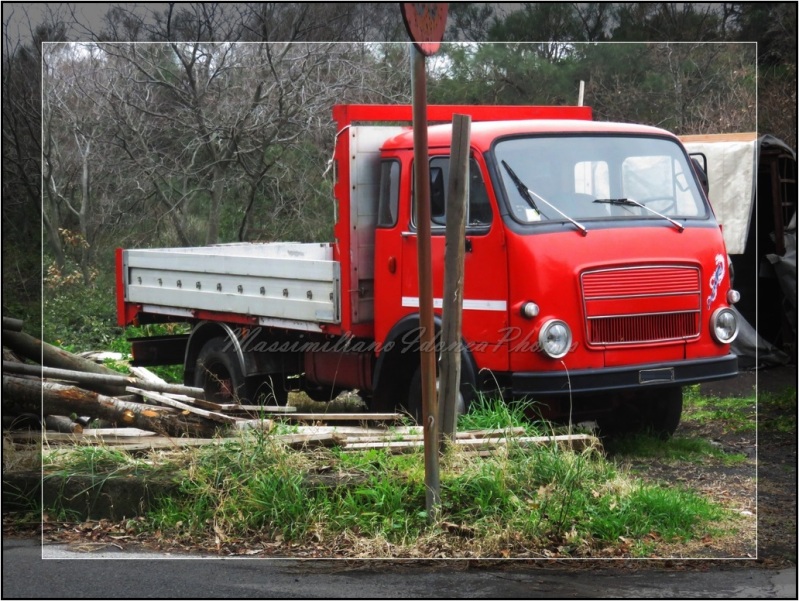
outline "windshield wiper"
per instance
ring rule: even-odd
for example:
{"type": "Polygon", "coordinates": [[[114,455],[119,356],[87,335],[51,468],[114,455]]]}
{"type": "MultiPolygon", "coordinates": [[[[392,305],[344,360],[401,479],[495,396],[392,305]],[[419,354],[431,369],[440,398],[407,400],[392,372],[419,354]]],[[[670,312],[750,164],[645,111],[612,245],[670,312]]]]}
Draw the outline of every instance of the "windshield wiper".
{"type": "Polygon", "coordinates": [[[537,213],[542,214],[538,208],[533,198],[533,195],[549,207],[578,228],[585,237],[587,234],[587,229],[581,224],[561,211],[556,207],[541,196],[527,187],[504,160],[500,161],[507,171],[517,188],[520,194],[537,213]]]}
{"type": "Polygon", "coordinates": [[[620,198],[612,199],[595,199],[593,203],[604,203],[619,206],[634,206],[642,208],[657,216],[667,220],[673,224],[677,228],[679,232],[683,232],[685,228],[683,225],[667,216],[660,213],[633,199],[627,198],[620,198]]]}
{"type": "Polygon", "coordinates": [[[507,171],[516,186],[519,193],[536,212],[542,214],[531,195],[531,191],[527,188],[521,180],[505,161],[500,161],[507,171]]]}

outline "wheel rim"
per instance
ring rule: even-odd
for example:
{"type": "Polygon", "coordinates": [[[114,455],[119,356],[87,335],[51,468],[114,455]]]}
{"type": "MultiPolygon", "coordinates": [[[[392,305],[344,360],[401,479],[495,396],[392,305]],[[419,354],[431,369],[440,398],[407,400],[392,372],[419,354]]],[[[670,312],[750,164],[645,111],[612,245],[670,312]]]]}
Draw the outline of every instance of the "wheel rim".
{"type": "Polygon", "coordinates": [[[220,363],[215,363],[205,367],[204,386],[206,397],[210,398],[217,402],[239,402],[235,391],[235,387],[232,376],[226,367],[220,363]]]}

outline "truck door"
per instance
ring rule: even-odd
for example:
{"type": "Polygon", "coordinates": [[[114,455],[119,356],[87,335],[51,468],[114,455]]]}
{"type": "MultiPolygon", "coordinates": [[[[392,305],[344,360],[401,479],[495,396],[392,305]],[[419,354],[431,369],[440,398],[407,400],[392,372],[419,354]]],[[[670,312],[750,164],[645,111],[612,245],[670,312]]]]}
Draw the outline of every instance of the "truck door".
{"type": "MultiPolygon", "coordinates": [[[[463,324],[462,335],[474,354],[486,354],[485,360],[477,361],[481,368],[506,369],[507,355],[503,345],[496,344],[507,335],[508,317],[508,269],[503,230],[496,208],[496,201],[492,198],[486,185],[485,166],[476,156],[470,159],[469,197],[467,207],[466,245],[464,265],[463,324]]],[[[433,281],[434,305],[437,316],[441,313],[444,277],[446,205],[449,176],[450,156],[435,156],[430,159],[433,281]]],[[[411,213],[409,226],[402,234],[402,262],[401,305],[405,314],[419,312],[417,232],[414,208],[411,213]]]]}

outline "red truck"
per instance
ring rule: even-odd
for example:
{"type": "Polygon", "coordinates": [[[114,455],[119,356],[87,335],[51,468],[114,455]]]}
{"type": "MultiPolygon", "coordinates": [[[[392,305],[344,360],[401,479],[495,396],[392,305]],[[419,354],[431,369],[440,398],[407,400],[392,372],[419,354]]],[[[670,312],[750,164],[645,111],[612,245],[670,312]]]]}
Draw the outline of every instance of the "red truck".
{"type": "MultiPolygon", "coordinates": [[[[478,393],[535,401],[544,416],[597,421],[606,433],[650,428],[667,435],[677,428],[682,408],[682,386],[737,375],[737,359],[729,350],[737,331],[725,244],[697,171],[677,137],[654,127],[593,121],[590,107],[428,106],[434,297],[437,329],[440,324],[444,263],[444,223],[453,114],[471,115],[470,166],[463,293],[461,412],[478,393]]],[[[140,365],[184,364],[186,384],[204,387],[209,397],[285,403],[289,389],[302,389],[316,400],[330,400],[340,390],[357,389],[373,410],[406,410],[417,417],[421,411],[417,237],[413,203],[413,141],[410,106],[340,105],[332,109],[337,128],[334,159],[336,224],[333,243],[239,243],[190,248],[117,250],[118,323],[186,322],[193,325],[190,334],[132,340],[134,361],[140,365]]]]}

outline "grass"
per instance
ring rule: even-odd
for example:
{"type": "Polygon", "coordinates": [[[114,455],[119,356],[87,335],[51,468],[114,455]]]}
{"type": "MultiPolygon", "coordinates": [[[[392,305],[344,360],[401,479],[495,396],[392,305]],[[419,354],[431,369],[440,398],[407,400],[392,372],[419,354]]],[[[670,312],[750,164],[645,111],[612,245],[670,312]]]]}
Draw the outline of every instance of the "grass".
{"type": "Polygon", "coordinates": [[[777,393],[764,392],[758,395],[759,411],[759,423],[764,430],[782,433],[797,433],[797,388],[787,388],[777,393]]]}
{"type": "Polygon", "coordinates": [[[747,455],[736,453],[727,453],[721,448],[702,438],[692,438],[676,436],[667,440],[652,436],[640,434],[612,441],[606,445],[607,450],[615,456],[645,458],[653,458],[669,462],[681,462],[701,463],[711,459],[720,461],[726,465],[740,464],[747,461],[747,455]]]}
{"type": "MultiPolygon", "coordinates": [[[[351,452],[338,448],[295,452],[275,442],[270,434],[258,430],[239,433],[238,438],[220,444],[133,456],[109,447],[84,447],[44,452],[44,473],[104,475],[160,474],[179,484],[179,493],[160,499],[145,516],[134,522],[137,532],[182,545],[227,547],[231,553],[259,542],[287,555],[298,549],[318,549],[320,556],[419,557],[604,557],[671,556],[676,545],[727,536],[739,525],[733,512],[689,489],[647,482],[592,448],[579,453],[552,446],[523,447],[511,444],[491,456],[481,457],[449,447],[441,459],[441,506],[437,521],[427,519],[423,451],[395,455],[383,449],[351,452]]],[[[480,398],[468,415],[459,417],[459,430],[524,427],[528,435],[553,431],[544,423],[528,422],[529,406],[496,403],[480,398]]],[[[716,448],[678,439],[670,441],[635,439],[624,453],[693,461],[719,457],[716,448]]],[[[43,508],[54,515],[59,508],[43,508]]]]}
{"type": "Polygon", "coordinates": [[[754,432],[756,428],[755,414],[757,402],[756,396],[719,398],[714,396],[701,396],[698,385],[684,389],[684,404],[682,421],[687,422],[693,422],[700,426],[715,423],[722,423],[725,433],[741,433],[754,432]]]}
{"type": "Polygon", "coordinates": [[[459,430],[486,430],[491,429],[524,428],[525,434],[532,436],[541,434],[550,429],[549,425],[542,421],[531,421],[528,416],[535,415],[535,406],[533,402],[523,400],[509,403],[479,394],[471,403],[469,412],[459,416],[457,425],[459,430]]]}
{"type": "Polygon", "coordinates": [[[441,485],[442,509],[439,523],[427,523],[422,453],[395,456],[379,450],[349,455],[342,451],[329,451],[315,457],[339,473],[359,474],[359,484],[309,487],[305,482],[310,469],[306,458],[275,446],[242,440],[242,447],[223,454],[204,449],[186,470],[182,497],[168,499],[148,517],[150,526],[170,536],[210,537],[209,527],[227,540],[245,540],[255,535],[300,544],[309,543],[313,537],[358,539],[363,548],[371,544],[370,552],[381,556],[387,543],[395,554],[413,556],[418,543],[433,537],[451,538],[443,524],[454,524],[471,536],[450,541],[456,555],[502,556],[503,549],[518,553],[554,548],[559,556],[586,555],[619,543],[620,537],[642,540],[648,536],[667,541],[705,536],[727,511],[691,491],[663,488],[629,478],[594,453],[575,454],[548,447],[531,451],[516,448],[503,457],[480,459],[453,453],[444,460],[441,485]]]}
{"type": "MultiPolygon", "coordinates": [[[[314,540],[345,541],[331,552],[345,554],[357,552],[371,556],[425,556],[431,546],[446,547],[451,556],[542,556],[644,555],[653,553],[660,541],[669,542],[706,537],[729,512],[692,491],[646,483],[608,461],[593,448],[578,454],[551,446],[524,448],[511,446],[492,457],[478,457],[450,448],[441,460],[441,509],[438,521],[431,524],[426,515],[423,452],[396,455],[382,449],[351,453],[341,449],[296,453],[274,443],[267,434],[251,432],[224,446],[187,450],[180,467],[181,495],[163,500],[141,526],[178,539],[240,541],[262,538],[298,545],[313,545],[314,540]],[[313,476],[323,471],[330,479],[323,485],[313,476]]],[[[461,418],[459,427],[500,428],[518,426],[522,413],[498,411],[488,402],[473,415],[461,418]]]]}

